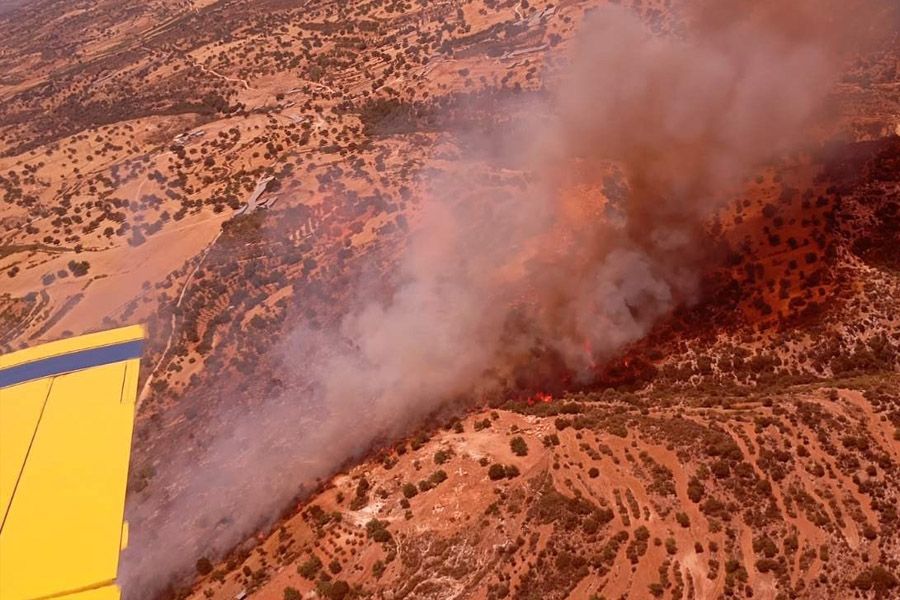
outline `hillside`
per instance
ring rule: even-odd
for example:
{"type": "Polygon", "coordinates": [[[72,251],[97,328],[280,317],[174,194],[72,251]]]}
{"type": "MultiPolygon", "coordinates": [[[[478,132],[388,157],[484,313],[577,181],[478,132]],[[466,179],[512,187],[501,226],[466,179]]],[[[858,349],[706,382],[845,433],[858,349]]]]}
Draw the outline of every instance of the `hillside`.
{"type": "Polygon", "coordinates": [[[0,352],[138,321],[147,326],[127,509],[132,538],[120,574],[128,598],[235,597],[244,589],[254,598],[891,598],[899,595],[900,308],[900,75],[895,8],[887,1],[711,3],[700,0],[120,0],[26,0],[0,12],[0,352]],[[509,444],[517,436],[528,450],[518,457],[509,444]]]}
{"type": "Polygon", "coordinates": [[[506,410],[483,411],[403,441],[330,480],[275,527],[271,534],[248,542],[227,561],[214,567],[198,561],[201,577],[192,598],[232,598],[245,589],[255,598],[307,598],[314,589],[325,598],[714,598],[836,598],[874,591],[876,597],[894,597],[898,550],[897,492],[898,430],[886,417],[898,410],[898,377],[894,375],[753,391],[604,393],[530,399],[506,410]]]}
{"type": "Polygon", "coordinates": [[[291,506],[267,534],[242,543],[222,563],[199,562],[194,597],[231,598],[245,589],[255,597],[510,598],[778,598],[893,597],[897,592],[897,461],[900,454],[896,240],[897,140],[859,145],[827,165],[807,185],[785,195],[786,182],[750,181],[754,201],[737,205],[724,227],[723,240],[742,239],[744,251],[731,253],[707,275],[708,301],[674,314],[614,361],[599,366],[595,383],[579,387],[568,374],[544,367],[521,379],[521,388],[460,419],[435,415],[430,426],[402,442],[380,446],[365,461],[323,481],[311,496],[291,506]],[[786,228],[798,242],[772,243],[772,236],[786,228]],[[528,451],[519,457],[510,445],[519,436],[528,451]],[[584,391],[546,393],[566,386],[584,391]]]}

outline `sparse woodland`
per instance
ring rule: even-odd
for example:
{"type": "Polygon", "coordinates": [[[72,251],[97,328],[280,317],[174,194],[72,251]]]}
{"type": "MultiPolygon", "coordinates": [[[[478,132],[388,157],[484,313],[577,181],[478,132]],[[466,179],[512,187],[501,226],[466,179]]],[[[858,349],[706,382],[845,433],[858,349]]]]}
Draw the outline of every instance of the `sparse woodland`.
{"type": "MultiPolygon", "coordinates": [[[[854,61],[832,98],[842,117],[839,142],[761,168],[707,224],[708,250],[698,299],[661,319],[645,337],[597,363],[587,380],[538,350],[496,395],[466,397],[395,439],[380,439],[332,478],[297,482],[298,498],[228,551],[193,557],[162,597],[233,599],[241,590],[265,599],[612,598],[894,598],[900,595],[900,142],[896,134],[897,51],[878,49],[854,61]]],[[[210,443],[205,435],[233,405],[248,410],[297,386],[285,372],[286,333],[335,331],[362,280],[374,298],[390,298],[398,259],[431,181],[466,178],[497,194],[516,194],[528,177],[486,164],[459,166],[452,158],[479,150],[467,146],[467,132],[500,132],[515,120],[499,109],[543,97],[580,21],[595,2],[369,0],[348,2],[265,0],[115,2],[98,0],[63,9],[39,2],[0,26],[0,352],[105,327],[143,321],[150,331],[131,472],[130,501],[141,505],[159,486],[160,456],[184,460],[210,443]],[[266,208],[240,212],[264,176],[266,208]]],[[[669,0],[623,0],[655,34],[679,34],[684,17],[669,0]]],[[[597,191],[610,203],[629,193],[626,177],[612,164],[597,191]]]]}

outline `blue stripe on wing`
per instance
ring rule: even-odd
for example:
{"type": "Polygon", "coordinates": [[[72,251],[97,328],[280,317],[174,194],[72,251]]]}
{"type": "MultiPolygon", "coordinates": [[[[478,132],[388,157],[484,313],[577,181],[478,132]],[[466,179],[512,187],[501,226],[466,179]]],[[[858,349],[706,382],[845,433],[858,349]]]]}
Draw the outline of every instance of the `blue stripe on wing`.
{"type": "Polygon", "coordinates": [[[8,368],[0,371],[0,388],[7,387],[29,381],[113,363],[140,357],[143,345],[143,340],[135,340],[112,345],[87,349],[42,359],[8,368]]]}

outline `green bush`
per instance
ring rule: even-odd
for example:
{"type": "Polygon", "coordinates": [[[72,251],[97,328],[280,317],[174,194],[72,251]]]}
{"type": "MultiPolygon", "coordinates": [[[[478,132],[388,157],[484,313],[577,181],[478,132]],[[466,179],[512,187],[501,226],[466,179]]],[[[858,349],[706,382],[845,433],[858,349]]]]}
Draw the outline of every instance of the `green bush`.
{"type": "Polygon", "coordinates": [[[418,494],[418,490],[414,484],[408,482],[403,485],[402,492],[404,496],[408,499],[410,499],[414,497],[418,494]]]}
{"type": "Polygon", "coordinates": [[[420,432],[414,436],[410,443],[410,446],[414,452],[415,451],[421,448],[429,439],[428,434],[424,432],[420,432]]]}
{"type": "Polygon", "coordinates": [[[490,480],[496,481],[502,479],[506,476],[506,470],[503,465],[497,463],[493,463],[489,468],[488,473],[490,480]]]}
{"type": "Polygon", "coordinates": [[[882,595],[898,586],[898,580],[893,574],[881,565],[874,565],[861,573],[853,580],[852,585],[860,590],[867,591],[871,590],[875,591],[878,595],[882,595]]]}
{"type": "Polygon", "coordinates": [[[755,553],[763,555],[766,558],[774,558],[778,553],[778,549],[774,541],[766,535],[764,533],[763,535],[754,539],[752,546],[755,553]]]}
{"type": "Polygon", "coordinates": [[[77,261],[71,260],[68,264],[69,269],[75,277],[80,277],[85,275],[89,272],[90,264],[86,261],[77,261]]]}
{"type": "Polygon", "coordinates": [[[676,542],[674,538],[667,538],[665,541],[666,552],[670,555],[676,554],[677,548],[676,542]]]}
{"type": "Polygon", "coordinates": [[[727,460],[719,460],[712,464],[711,470],[716,477],[720,479],[727,478],[730,474],[730,466],[727,460]]]}
{"type": "Polygon", "coordinates": [[[766,558],[758,559],[755,563],[756,570],[762,573],[768,573],[769,571],[773,571],[777,573],[783,570],[783,565],[778,560],[766,558]]]}
{"type": "Polygon", "coordinates": [[[386,529],[387,525],[387,522],[376,519],[371,519],[366,525],[367,535],[377,543],[385,543],[391,540],[391,533],[386,529]]]}
{"type": "Polygon", "coordinates": [[[373,574],[377,580],[384,574],[385,570],[385,563],[381,560],[376,560],[372,568],[373,574]]]}
{"type": "Polygon", "coordinates": [[[297,570],[298,574],[299,574],[306,579],[311,580],[315,578],[322,566],[322,561],[316,556],[312,554],[308,560],[298,565],[297,570]]]}
{"type": "Polygon", "coordinates": [[[514,436],[510,441],[510,446],[513,453],[520,457],[528,455],[528,447],[524,439],[520,436],[514,436]]]}
{"type": "Polygon", "coordinates": [[[704,497],[704,487],[701,481],[696,477],[692,477],[689,481],[687,490],[689,499],[697,504],[704,497]]]}
{"type": "Polygon", "coordinates": [[[196,570],[199,574],[203,576],[207,575],[213,571],[213,565],[207,558],[203,557],[198,559],[196,563],[196,570]]]}
{"type": "Polygon", "coordinates": [[[343,600],[349,595],[351,590],[349,584],[343,580],[339,580],[332,582],[321,580],[317,583],[316,590],[320,597],[326,598],[330,600],[343,600]]]}

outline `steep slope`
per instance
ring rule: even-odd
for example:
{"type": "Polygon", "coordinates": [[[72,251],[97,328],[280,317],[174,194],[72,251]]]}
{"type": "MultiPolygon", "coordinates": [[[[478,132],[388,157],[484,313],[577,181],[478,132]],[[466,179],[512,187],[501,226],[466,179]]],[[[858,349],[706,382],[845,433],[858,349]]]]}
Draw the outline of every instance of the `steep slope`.
{"type": "Polygon", "coordinates": [[[192,597],[232,598],[245,589],[255,598],[575,598],[850,597],[862,590],[881,598],[897,592],[898,520],[900,405],[897,375],[747,392],[621,393],[613,391],[556,398],[546,396],[518,404],[513,410],[484,411],[408,440],[337,476],[280,522],[270,535],[249,542],[220,566],[197,563],[203,574],[192,597]]]}
{"type": "MultiPolygon", "coordinates": [[[[532,136],[534,122],[516,117],[554,92],[582,21],[604,0],[339,1],[213,0],[135,2],[34,0],[0,22],[0,347],[4,350],[122,323],[147,322],[149,334],[130,484],[131,554],[125,553],[133,595],[150,597],[170,583],[186,592],[229,598],[245,588],[262,597],[297,597],[286,587],[327,596],[584,598],[717,596],[802,597],[888,596],[897,573],[897,372],[900,367],[900,103],[896,46],[890,42],[852,56],[828,98],[830,113],[804,150],[759,166],[702,228],[698,293],[661,318],[648,335],[600,360],[585,346],[586,369],[576,372],[546,348],[517,348],[524,359],[488,399],[473,391],[439,410],[463,419],[463,432],[438,430],[400,456],[392,442],[420,425],[400,414],[395,428],[374,428],[358,416],[326,444],[313,442],[325,409],[311,400],[304,343],[319,336],[340,342],[341,319],[361,301],[391,299],[400,278],[397,267],[432,185],[465,180],[468,192],[492,199],[517,199],[534,179],[514,164],[485,158],[532,136]],[[402,484],[427,481],[441,468],[436,478],[403,507],[402,484]],[[516,465],[518,476],[490,480],[491,464],[516,465]],[[526,457],[510,453],[514,425],[529,447],[526,457]],[[243,535],[247,540],[224,563],[218,558],[243,535]],[[191,589],[194,561],[202,555],[200,580],[191,589]],[[444,446],[454,454],[441,466],[433,458],[444,446]]],[[[620,163],[572,161],[558,167],[578,183],[561,193],[570,223],[610,218],[632,190],[620,163]]],[[[681,37],[695,1],[636,0],[621,2],[656,36],[681,37]]]]}

